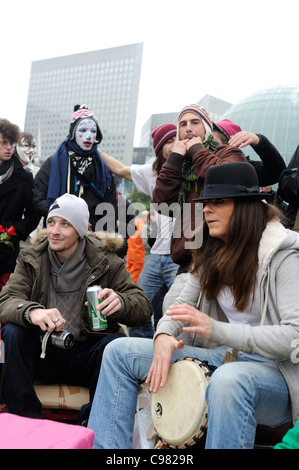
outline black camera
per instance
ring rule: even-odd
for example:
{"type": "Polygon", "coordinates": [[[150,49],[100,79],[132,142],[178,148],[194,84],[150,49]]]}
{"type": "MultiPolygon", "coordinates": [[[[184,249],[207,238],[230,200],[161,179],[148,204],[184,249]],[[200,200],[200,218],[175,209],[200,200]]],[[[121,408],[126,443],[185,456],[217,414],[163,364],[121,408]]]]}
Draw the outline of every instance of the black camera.
{"type": "Polygon", "coordinates": [[[50,342],[54,345],[60,348],[67,349],[69,349],[73,347],[74,343],[74,338],[72,334],[67,331],[62,329],[62,330],[57,331],[53,331],[51,335],[50,336],[50,342]]]}

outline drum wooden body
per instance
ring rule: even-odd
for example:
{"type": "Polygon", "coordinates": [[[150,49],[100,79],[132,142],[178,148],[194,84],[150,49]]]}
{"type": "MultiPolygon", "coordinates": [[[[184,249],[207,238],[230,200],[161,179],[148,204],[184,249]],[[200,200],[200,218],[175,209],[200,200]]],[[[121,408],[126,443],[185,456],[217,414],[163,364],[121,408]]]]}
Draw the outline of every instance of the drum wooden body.
{"type": "Polygon", "coordinates": [[[202,362],[198,360],[190,358],[186,358],[177,361],[171,365],[166,383],[163,388],[159,388],[158,392],[152,395],[151,408],[153,423],[158,436],[167,447],[174,448],[185,448],[190,447],[196,443],[202,438],[206,431],[208,419],[207,409],[207,405],[205,397],[207,387],[211,373],[208,367],[202,362]]]}

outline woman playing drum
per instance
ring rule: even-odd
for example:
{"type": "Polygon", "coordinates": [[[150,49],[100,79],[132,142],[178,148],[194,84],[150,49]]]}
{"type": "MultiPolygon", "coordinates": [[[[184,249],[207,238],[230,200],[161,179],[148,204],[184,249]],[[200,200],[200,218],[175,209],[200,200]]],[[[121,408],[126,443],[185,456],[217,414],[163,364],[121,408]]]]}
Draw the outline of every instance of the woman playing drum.
{"type": "Polygon", "coordinates": [[[206,393],[208,420],[205,448],[224,449],[253,448],[257,423],[274,427],[291,420],[295,423],[299,416],[299,353],[299,318],[298,295],[299,263],[299,235],[286,229],[279,220],[281,214],[275,207],[265,202],[266,194],[260,192],[255,170],[248,163],[230,163],[210,167],[207,173],[202,197],[204,217],[202,246],[193,252],[193,263],[187,284],[176,300],[159,322],[154,341],[135,338],[116,339],[106,347],[88,426],[96,431],[95,446],[99,448],[131,448],[138,387],[145,379],[150,385],[150,391],[156,392],[166,384],[170,364],[187,356],[217,367],[210,378],[206,393]]]}

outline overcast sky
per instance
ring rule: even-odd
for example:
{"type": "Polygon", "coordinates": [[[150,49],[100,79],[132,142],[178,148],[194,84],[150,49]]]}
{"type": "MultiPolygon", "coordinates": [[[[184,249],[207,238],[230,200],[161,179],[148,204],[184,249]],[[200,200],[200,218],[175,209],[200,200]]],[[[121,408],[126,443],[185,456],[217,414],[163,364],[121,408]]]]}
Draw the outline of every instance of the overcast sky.
{"type": "Polygon", "coordinates": [[[23,129],[25,117],[31,62],[44,59],[140,42],[144,43],[135,139],[135,145],[139,143],[141,127],[151,114],[165,112],[178,112],[183,106],[196,102],[206,94],[234,103],[264,88],[288,84],[299,85],[298,34],[299,0],[187,0],[90,0],[86,2],[75,0],[17,0],[10,2],[0,0],[1,12],[0,39],[1,43],[0,96],[0,115],[19,125],[23,129]]]}

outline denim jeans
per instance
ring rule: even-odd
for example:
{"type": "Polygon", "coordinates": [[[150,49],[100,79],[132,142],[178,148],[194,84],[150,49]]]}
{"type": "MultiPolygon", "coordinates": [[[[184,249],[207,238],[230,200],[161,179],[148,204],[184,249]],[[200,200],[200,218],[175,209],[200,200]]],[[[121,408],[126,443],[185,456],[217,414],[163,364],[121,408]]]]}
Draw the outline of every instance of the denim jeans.
{"type": "Polygon", "coordinates": [[[178,265],[173,262],[170,255],[159,255],[150,253],[148,258],[138,279],[137,283],[143,290],[146,296],[151,302],[153,306],[154,318],[154,326],[153,328],[152,317],[148,320],[146,324],[141,327],[130,327],[129,330],[130,337],[138,337],[153,338],[155,328],[162,315],[162,302],[165,295],[171,286],[175,279],[178,265]]]}
{"type": "MultiPolygon", "coordinates": [[[[110,341],[124,335],[116,334],[110,334],[101,338],[96,337],[80,342],[76,342],[72,348],[67,350],[54,346],[48,340],[45,359],[40,358],[41,350],[40,336],[42,331],[38,328],[27,328],[11,323],[7,323],[2,330],[2,339],[5,346],[5,358],[3,378],[1,388],[0,401],[6,404],[9,412],[23,416],[37,418],[41,418],[41,404],[35,392],[33,385],[34,379],[39,379],[47,383],[69,383],[90,388],[90,402],[92,401],[96,387],[104,349],[110,341]]],[[[78,418],[80,422],[88,418],[91,405],[91,403],[84,405],[78,418]]]]}
{"type": "MultiPolygon", "coordinates": [[[[221,449],[253,449],[255,437],[256,423],[272,426],[278,425],[291,419],[289,396],[286,383],[274,361],[255,355],[239,353],[237,361],[221,365],[226,350],[224,346],[213,349],[204,349],[186,345],[182,350],[175,350],[172,361],[188,356],[196,358],[218,367],[211,376],[206,395],[208,407],[208,427],[206,441],[206,448],[221,449]]],[[[104,355],[98,383],[88,423],[88,427],[95,431],[95,448],[108,449],[131,449],[138,388],[140,383],[145,380],[153,358],[153,342],[147,339],[137,338],[122,338],[114,341],[106,347],[104,355]]]]}

